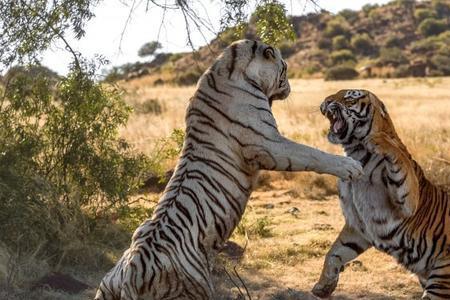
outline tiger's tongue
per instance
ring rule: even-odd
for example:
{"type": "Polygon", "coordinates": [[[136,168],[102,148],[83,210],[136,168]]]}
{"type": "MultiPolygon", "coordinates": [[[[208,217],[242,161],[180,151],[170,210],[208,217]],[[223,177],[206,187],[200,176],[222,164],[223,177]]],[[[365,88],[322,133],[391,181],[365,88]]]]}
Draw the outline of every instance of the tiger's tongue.
{"type": "Polygon", "coordinates": [[[343,127],[343,123],[339,118],[333,125],[333,130],[335,133],[339,132],[339,130],[343,127]]]}

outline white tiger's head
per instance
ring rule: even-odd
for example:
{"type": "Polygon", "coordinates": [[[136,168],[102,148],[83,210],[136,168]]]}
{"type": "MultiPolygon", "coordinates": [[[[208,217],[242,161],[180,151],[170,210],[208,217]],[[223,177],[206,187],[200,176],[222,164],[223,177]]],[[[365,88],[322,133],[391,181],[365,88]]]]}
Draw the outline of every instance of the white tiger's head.
{"type": "Polygon", "coordinates": [[[285,99],[290,93],[290,87],[287,76],[287,64],[282,58],[280,51],[259,41],[249,40],[239,40],[227,47],[211,68],[212,71],[216,72],[219,76],[226,77],[230,80],[249,85],[265,94],[269,100],[271,106],[272,101],[285,99]]]}

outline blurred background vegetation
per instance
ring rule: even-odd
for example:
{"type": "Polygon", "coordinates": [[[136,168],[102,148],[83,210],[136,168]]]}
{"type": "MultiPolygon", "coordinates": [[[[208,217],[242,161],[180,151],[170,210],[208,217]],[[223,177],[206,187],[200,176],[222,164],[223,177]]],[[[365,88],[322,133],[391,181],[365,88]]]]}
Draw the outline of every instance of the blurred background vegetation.
{"type": "Polygon", "coordinates": [[[195,83],[199,77],[221,50],[235,40],[241,38],[261,39],[278,46],[288,63],[291,78],[324,78],[328,80],[339,80],[376,77],[387,78],[449,76],[450,70],[450,2],[446,0],[416,1],[405,0],[395,0],[383,6],[367,4],[359,11],[345,9],[335,15],[323,10],[302,16],[293,16],[281,17],[287,13],[282,5],[264,2],[247,19],[241,18],[233,19],[236,25],[225,27],[210,44],[191,53],[157,53],[149,63],[129,64],[112,69],[107,75],[106,80],[113,81],[121,79],[128,80],[141,77],[147,77],[156,85],[164,83],[183,85],[190,85],[195,83]]]}

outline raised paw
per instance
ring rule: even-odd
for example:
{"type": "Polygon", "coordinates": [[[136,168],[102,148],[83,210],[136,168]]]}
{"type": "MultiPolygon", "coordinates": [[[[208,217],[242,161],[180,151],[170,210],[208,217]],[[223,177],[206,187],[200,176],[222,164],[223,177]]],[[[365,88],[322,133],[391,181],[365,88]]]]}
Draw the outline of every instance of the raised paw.
{"type": "Polygon", "coordinates": [[[316,283],[311,292],[316,296],[320,298],[328,298],[333,292],[337,286],[338,281],[336,280],[337,281],[332,281],[325,284],[320,283],[316,283]]]}
{"type": "Polygon", "coordinates": [[[342,157],[342,161],[337,176],[344,180],[352,180],[360,178],[363,174],[363,169],[360,163],[360,162],[357,161],[349,157],[342,157]]]}

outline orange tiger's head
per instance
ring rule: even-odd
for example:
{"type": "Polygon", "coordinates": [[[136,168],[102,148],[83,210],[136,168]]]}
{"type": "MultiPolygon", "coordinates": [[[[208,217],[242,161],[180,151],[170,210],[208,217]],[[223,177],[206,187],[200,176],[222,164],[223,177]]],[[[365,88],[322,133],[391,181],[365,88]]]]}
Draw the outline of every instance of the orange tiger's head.
{"type": "Polygon", "coordinates": [[[383,103],[372,93],[366,90],[349,90],[345,89],[327,97],[322,103],[320,107],[322,114],[326,116],[330,121],[331,126],[328,134],[328,138],[331,143],[338,144],[350,144],[356,140],[362,141],[372,134],[381,131],[393,137],[397,137],[391,120],[383,103]]]}

